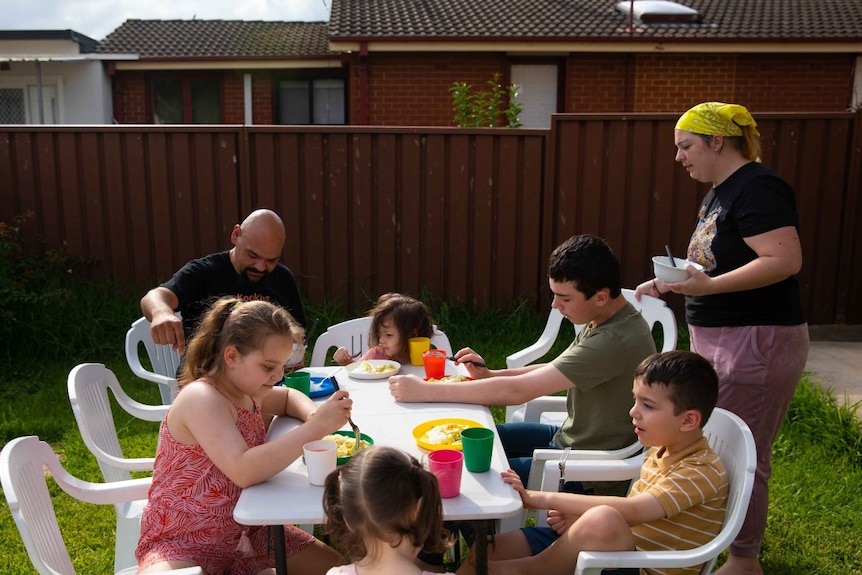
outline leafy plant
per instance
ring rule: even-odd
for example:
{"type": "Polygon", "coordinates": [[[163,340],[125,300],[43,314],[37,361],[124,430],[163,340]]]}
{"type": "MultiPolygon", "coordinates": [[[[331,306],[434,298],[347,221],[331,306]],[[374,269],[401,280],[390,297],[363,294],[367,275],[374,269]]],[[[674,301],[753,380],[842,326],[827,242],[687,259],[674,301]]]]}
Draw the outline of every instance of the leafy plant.
{"type": "Polygon", "coordinates": [[[454,119],[459,127],[498,127],[505,126],[515,128],[522,125],[519,119],[523,106],[517,99],[520,86],[512,84],[505,89],[500,83],[501,73],[497,72],[493,75],[491,79],[487,81],[488,89],[472,93],[472,86],[464,82],[454,82],[449,90],[452,95],[455,115],[454,119]]]}
{"type": "MultiPolygon", "coordinates": [[[[32,212],[26,212],[13,219],[10,223],[0,221],[0,338],[4,343],[0,357],[0,366],[9,366],[13,357],[17,357],[24,346],[31,352],[52,352],[54,344],[69,344],[68,332],[59,332],[57,328],[57,317],[69,318],[65,312],[81,305],[76,296],[76,288],[83,279],[80,274],[94,264],[94,260],[69,255],[64,249],[46,250],[39,253],[29,253],[24,250],[24,233],[27,220],[33,217],[32,212]]],[[[82,320],[81,314],[72,313],[72,317],[82,320]]]]}

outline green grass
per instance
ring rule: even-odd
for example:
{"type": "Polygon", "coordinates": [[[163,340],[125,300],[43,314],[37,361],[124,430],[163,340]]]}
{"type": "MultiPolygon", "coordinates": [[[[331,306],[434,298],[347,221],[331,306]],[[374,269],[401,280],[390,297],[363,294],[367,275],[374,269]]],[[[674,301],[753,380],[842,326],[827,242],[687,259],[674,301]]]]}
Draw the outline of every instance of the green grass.
{"type": "MultiPolygon", "coordinates": [[[[774,449],[769,525],[762,559],[766,574],[862,575],[862,431],[852,409],[839,404],[832,395],[807,378],[800,385],[774,449]]],[[[75,304],[31,327],[30,332],[49,331],[54,334],[33,346],[4,340],[0,349],[0,443],[21,435],[37,435],[51,443],[72,475],[92,481],[102,481],[96,462],[81,441],[68,401],[65,379],[73,366],[85,362],[102,362],[112,369],[129,395],[147,404],[159,401],[156,385],[138,380],[130,372],[122,351],[125,332],[132,320],[138,317],[137,296],[117,294],[107,289],[76,290],[75,304]]],[[[506,354],[532,343],[541,331],[545,317],[523,304],[509,309],[473,312],[461,304],[434,303],[434,321],[445,331],[455,346],[471,345],[494,367],[504,366],[506,354]]],[[[52,485],[58,517],[68,545],[78,573],[93,575],[112,573],[114,509],[75,502],[52,485]]],[[[0,511],[0,573],[11,575],[34,573],[6,505],[0,511]]],[[[141,422],[118,412],[117,417],[124,448],[131,457],[151,454],[155,447],[156,423],[141,422]]],[[[322,327],[346,318],[346,314],[335,305],[309,306],[308,317],[320,317],[322,327]]],[[[564,348],[569,337],[560,337],[550,356],[564,348]]],[[[493,408],[496,419],[502,419],[503,408],[493,408]]],[[[679,342],[689,341],[683,329],[679,342]]]]}

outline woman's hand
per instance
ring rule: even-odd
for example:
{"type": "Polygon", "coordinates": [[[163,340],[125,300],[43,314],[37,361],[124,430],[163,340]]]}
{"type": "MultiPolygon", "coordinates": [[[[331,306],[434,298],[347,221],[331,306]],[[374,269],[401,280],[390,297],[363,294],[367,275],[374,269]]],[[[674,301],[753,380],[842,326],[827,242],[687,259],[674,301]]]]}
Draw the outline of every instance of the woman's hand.
{"type": "Polygon", "coordinates": [[[639,284],[635,290],[634,296],[637,301],[640,301],[643,295],[649,295],[653,297],[660,297],[662,292],[659,290],[658,279],[652,279],[639,284]]]}
{"type": "Polygon", "coordinates": [[[663,282],[663,287],[668,290],[679,294],[693,296],[707,295],[712,293],[716,293],[712,285],[713,279],[704,272],[689,264],[685,267],[689,274],[688,279],[680,282],[663,282]]]}

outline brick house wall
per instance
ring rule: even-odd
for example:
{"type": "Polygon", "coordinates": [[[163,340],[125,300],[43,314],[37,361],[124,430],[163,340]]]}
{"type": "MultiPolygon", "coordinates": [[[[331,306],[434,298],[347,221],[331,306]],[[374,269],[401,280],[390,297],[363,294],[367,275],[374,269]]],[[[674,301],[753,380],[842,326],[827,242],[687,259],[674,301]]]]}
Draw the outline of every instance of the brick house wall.
{"type": "MultiPolygon", "coordinates": [[[[117,122],[127,124],[145,124],[153,122],[153,113],[151,97],[148,88],[149,84],[154,76],[162,77],[166,74],[161,72],[127,71],[118,71],[112,76],[114,100],[114,114],[117,122]]],[[[227,70],[221,73],[222,91],[221,96],[222,124],[244,124],[244,71],[227,70]]],[[[253,120],[255,124],[270,124],[274,122],[274,108],[272,72],[264,70],[252,72],[253,120]]],[[[192,70],[184,73],[190,77],[196,75],[192,70]]],[[[179,75],[172,71],[170,75],[179,75]]],[[[207,72],[208,77],[212,77],[211,73],[207,72]]]]}
{"type": "Polygon", "coordinates": [[[454,115],[449,87],[455,82],[465,82],[477,89],[482,89],[495,72],[505,73],[505,61],[500,55],[486,54],[427,54],[411,53],[405,54],[375,53],[369,55],[363,65],[356,54],[350,62],[350,79],[349,114],[350,124],[360,124],[360,103],[361,66],[366,66],[368,87],[367,125],[455,126],[454,115]]]}
{"type": "MultiPolygon", "coordinates": [[[[844,111],[850,104],[854,64],[853,56],[840,54],[746,54],[687,54],[684,58],[677,54],[615,54],[579,53],[570,55],[566,60],[564,113],[677,112],[702,101],[713,100],[740,102],[755,111],[844,111]]],[[[363,64],[367,72],[367,125],[454,126],[450,87],[453,82],[465,81],[480,90],[495,71],[508,75],[508,62],[504,56],[493,54],[371,53],[362,64],[357,55],[350,62],[349,120],[351,124],[360,125],[360,71],[363,64]]]]}
{"type": "MultiPolygon", "coordinates": [[[[746,54],[617,54],[577,53],[566,58],[564,78],[565,94],[564,113],[678,112],[702,101],[714,100],[740,102],[753,111],[845,111],[850,105],[853,84],[854,56],[841,54],[746,54]]],[[[349,61],[348,124],[361,125],[361,91],[364,70],[367,84],[367,125],[455,126],[450,87],[455,82],[466,82],[478,90],[498,71],[508,83],[508,60],[501,54],[439,53],[372,53],[362,60],[354,52],[349,61]]],[[[115,117],[119,123],[152,123],[152,111],[147,89],[151,72],[121,71],[113,75],[115,117]]],[[[273,71],[252,71],[253,120],[256,125],[276,123],[273,71]]],[[[244,118],[243,93],[243,70],[222,72],[222,122],[242,125],[244,118]]]]}

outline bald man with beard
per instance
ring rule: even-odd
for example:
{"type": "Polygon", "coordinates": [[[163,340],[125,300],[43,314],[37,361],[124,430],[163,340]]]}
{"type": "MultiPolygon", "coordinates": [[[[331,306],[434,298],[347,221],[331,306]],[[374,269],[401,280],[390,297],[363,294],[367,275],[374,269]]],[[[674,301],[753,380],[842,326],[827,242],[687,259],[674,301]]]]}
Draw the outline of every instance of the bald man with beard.
{"type": "Polygon", "coordinates": [[[305,319],[300,298],[293,274],[280,260],[286,236],[282,220],[275,212],[265,209],[254,210],[242,223],[234,225],[230,236],[233,248],[228,251],[213,254],[188,262],[166,282],[148,292],[140,301],[142,313],[150,321],[152,338],[155,343],[170,345],[184,354],[187,339],[191,336],[201,317],[219,297],[234,296],[244,301],[263,300],[278,304],[287,309],[298,322],[304,325],[305,319]],[[182,323],[175,315],[175,310],[182,313],[182,323]]]}

